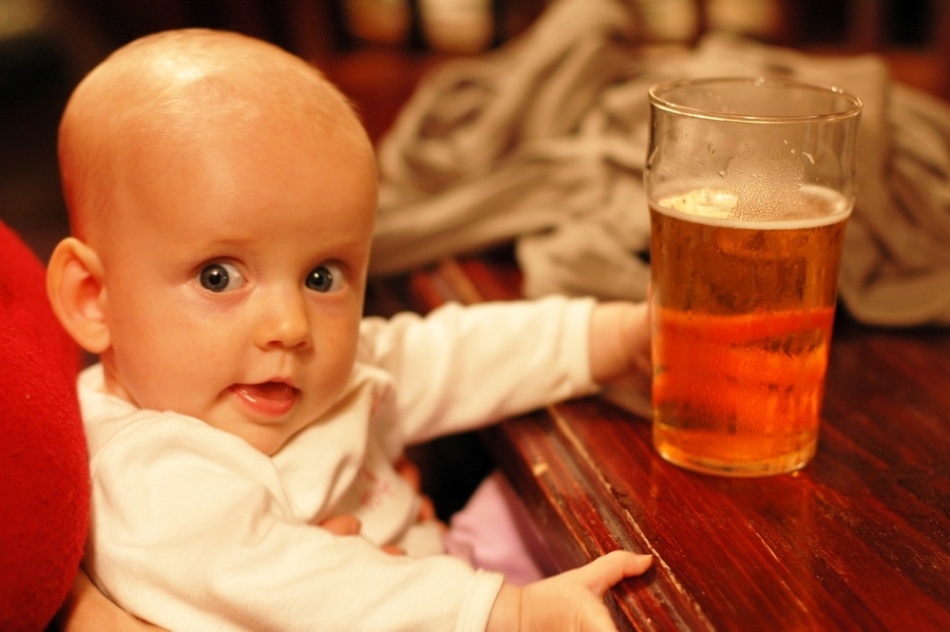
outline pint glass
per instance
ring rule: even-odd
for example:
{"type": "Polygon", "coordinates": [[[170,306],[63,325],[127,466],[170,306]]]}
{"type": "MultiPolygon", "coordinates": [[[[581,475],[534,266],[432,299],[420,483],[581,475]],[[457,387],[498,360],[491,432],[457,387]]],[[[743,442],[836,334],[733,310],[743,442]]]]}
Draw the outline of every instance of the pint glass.
{"type": "Polygon", "coordinates": [[[861,100],[839,90],[781,80],[729,78],[675,81],[650,89],[651,134],[644,179],[651,215],[651,271],[650,311],[652,322],[654,446],[667,461],[698,472],[731,476],[756,476],[789,472],[803,467],[815,455],[845,226],[854,204],[854,155],[861,100]]]}

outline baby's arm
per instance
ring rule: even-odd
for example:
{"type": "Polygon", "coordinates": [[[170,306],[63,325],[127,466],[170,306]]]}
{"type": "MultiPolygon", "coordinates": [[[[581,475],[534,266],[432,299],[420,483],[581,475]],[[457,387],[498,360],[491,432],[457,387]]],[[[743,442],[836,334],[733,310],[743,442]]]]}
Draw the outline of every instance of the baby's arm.
{"type": "MultiPolygon", "coordinates": [[[[603,601],[603,596],[610,587],[627,577],[639,575],[646,571],[652,562],[652,556],[635,554],[623,551],[613,551],[584,566],[521,588],[505,584],[497,597],[489,620],[488,631],[515,630],[526,632],[532,630],[554,630],[594,632],[617,630],[603,601]]],[[[651,371],[650,348],[650,327],[646,303],[611,302],[598,304],[592,312],[589,327],[589,359],[592,379],[603,384],[648,376],[651,371]]]]}
{"type": "Polygon", "coordinates": [[[518,630],[522,632],[536,631],[593,632],[613,632],[617,629],[602,598],[609,588],[625,578],[641,574],[647,570],[652,562],[652,556],[635,554],[624,551],[613,551],[581,567],[523,587],[504,584],[496,599],[489,620],[487,632],[518,630]]]}
{"type": "MultiPolygon", "coordinates": [[[[143,621],[126,612],[103,595],[92,583],[84,571],[80,570],[67,598],[50,627],[61,632],[102,632],[106,630],[114,632],[161,632],[161,628],[143,621]]],[[[342,515],[330,518],[320,523],[321,527],[337,535],[360,535],[360,521],[353,515],[342,515]]]]}

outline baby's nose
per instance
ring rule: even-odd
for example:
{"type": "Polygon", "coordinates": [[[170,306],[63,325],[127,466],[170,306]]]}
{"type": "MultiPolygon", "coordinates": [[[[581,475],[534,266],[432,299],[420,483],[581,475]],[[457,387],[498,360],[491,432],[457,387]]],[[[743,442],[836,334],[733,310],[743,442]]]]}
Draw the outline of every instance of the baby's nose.
{"type": "Polygon", "coordinates": [[[300,292],[288,289],[281,289],[261,296],[261,314],[256,331],[257,345],[262,348],[277,347],[293,348],[299,346],[309,346],[311,339],[311,325],[306,302],[300,292]]]}

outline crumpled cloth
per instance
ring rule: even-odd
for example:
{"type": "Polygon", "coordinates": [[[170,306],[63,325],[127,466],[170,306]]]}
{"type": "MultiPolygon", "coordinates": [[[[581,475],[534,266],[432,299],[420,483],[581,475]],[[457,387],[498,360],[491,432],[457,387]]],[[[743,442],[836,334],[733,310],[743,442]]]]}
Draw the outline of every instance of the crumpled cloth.
{"type": "Polygon", "coordinates": [[[858,141],[858,193],[847,231],[839,287],[841,299],[854,317],[865,323],[890,326],[950,323],[950,111],[942,102],[890,79],[885,65],[877,56],[824,57],[711,34],[691,50],[653,52],[642,44],[632,4],[613,0],[556,0],[528,31],[499,50],[446,63],[424,78],[379,146],[380,196],[371,272],[378,275],[402,271],[443,258],[514,240],[527,297],[556,293],[643,300],[648,282],[649,216],[642,181],[648,138],[648,87],[660,81],[681,77],[718,76],[782,76],[846,89],[865,101],[858,141]]]}

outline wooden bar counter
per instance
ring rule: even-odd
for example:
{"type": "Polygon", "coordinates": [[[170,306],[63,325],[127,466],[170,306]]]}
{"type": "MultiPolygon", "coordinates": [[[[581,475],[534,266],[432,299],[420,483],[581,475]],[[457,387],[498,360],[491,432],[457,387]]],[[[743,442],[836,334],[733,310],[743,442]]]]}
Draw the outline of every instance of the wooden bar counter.
{"type": "MultiPolygon", "coordinates": [[[[654,555],[654,567],[642,577],[627,580],[612,590],[607,599],[621,630],[950,630],[950,330],[893,330],[864,327],[840,312],[834,333],[818,453],[811,465],[793,474],[763,478],[733,479],[694,474],[663,461],[652,447],[650,420],[598,397],[566,402],[507,422],[481,433],[484,443],[528,507],[534,528],[551,557],[549,571],[565,571],[617,547],[654,555]]],[[[373,281],[368,296],[368,309],[385,315],[402,308],[425,312],[446,301],[471,302],[520,298],[520,276],[507,252],[446,261],[402,277],[373,281]]]]}

